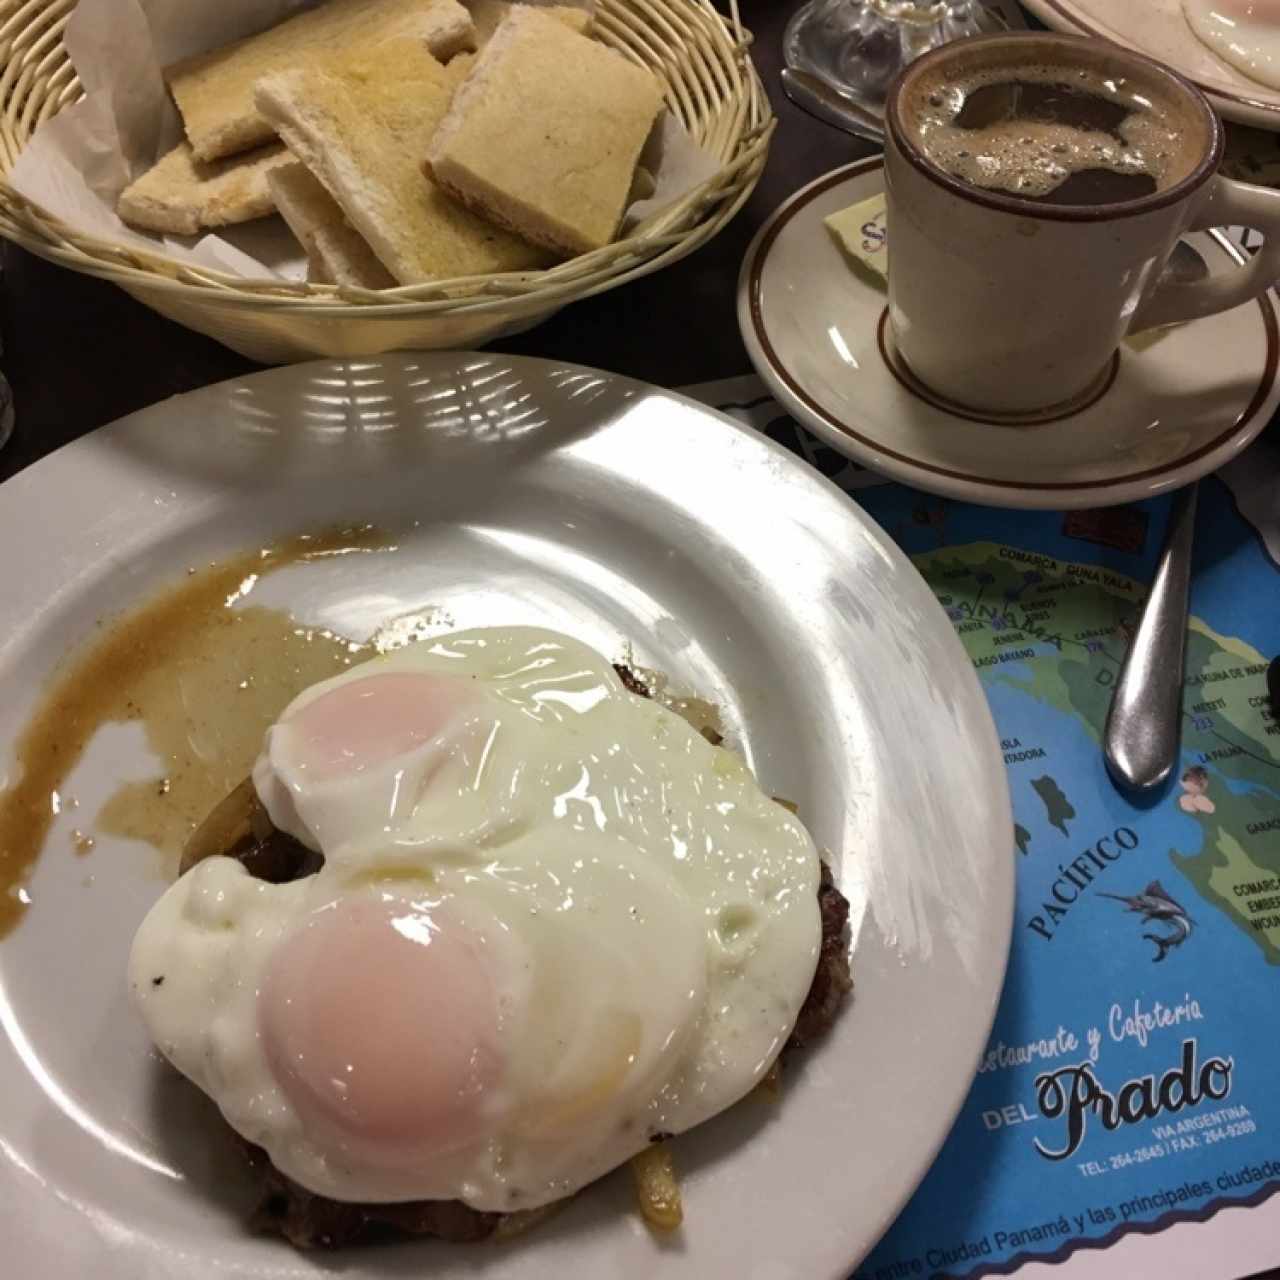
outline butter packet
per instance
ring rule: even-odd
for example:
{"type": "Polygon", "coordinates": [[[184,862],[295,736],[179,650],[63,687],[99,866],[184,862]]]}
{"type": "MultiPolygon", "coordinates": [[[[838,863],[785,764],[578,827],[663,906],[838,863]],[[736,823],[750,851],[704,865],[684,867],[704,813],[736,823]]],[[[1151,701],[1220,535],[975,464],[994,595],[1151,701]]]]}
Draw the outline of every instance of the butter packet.
{"type": "Polygon", "coordinates": [[[824,223],[852,265],[868,282],[881,289],[886,288],[889,254],[886,218],[886,204],[884,194],[879,193],[863,201],[825,217],[824,223]]]}

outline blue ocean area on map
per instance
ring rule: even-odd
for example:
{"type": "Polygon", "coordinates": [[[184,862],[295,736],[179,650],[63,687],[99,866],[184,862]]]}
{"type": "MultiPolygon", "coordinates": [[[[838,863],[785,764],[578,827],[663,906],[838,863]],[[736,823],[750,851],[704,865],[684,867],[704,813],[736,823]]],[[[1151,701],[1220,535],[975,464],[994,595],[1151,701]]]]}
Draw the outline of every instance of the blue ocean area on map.
{"type": "Polygon", "coordinates": [[[1280,967],[1280,727],[1265,706],[1264,661],[1280,651],[1280,571],[1219,480],[1202,484],[1180,768],[1175,783],[1152,803],[1137,807],[1111,787],[1098,743],[1112,687],[1156,561],[1168,509],[1165,499],[1104,513],[1001,512],[947,501],[891,484],[857,488],[853,495],[912,557],[954,622],[983,683],[1001,737],[1014,807],[1018,892],[1008,980],[977,1079],[938,1160],[894,1226],[857,1272],[859,1280],[995,1274],[1181,1217],[1201,1217],[1226,1203],[1260,1199],[1280,1188],[1280,1049],[1273,1022],[1280,967]]]}

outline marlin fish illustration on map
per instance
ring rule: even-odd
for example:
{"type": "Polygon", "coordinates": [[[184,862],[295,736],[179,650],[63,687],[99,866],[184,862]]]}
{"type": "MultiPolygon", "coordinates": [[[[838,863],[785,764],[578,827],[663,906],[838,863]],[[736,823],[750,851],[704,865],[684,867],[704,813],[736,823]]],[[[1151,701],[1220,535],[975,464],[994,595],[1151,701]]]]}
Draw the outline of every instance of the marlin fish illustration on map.
{"type": "Polygon", "coordinates": [[[1144,932],[1143,937],[1155,944],[1157,950],[1153,962],[1162,962],[1170,950],[1182,945],[1192,931],[1193,922],[1182,906],[1167,893],[1158,881],[1152,881],[1141,894],[1129,896],[1101,892],[1100,896],[1125,903],[1128,911],[1139,913],[1143,924],[1156,924],[1167,926],[1168,931],[1163,933],[1144,932]]]}

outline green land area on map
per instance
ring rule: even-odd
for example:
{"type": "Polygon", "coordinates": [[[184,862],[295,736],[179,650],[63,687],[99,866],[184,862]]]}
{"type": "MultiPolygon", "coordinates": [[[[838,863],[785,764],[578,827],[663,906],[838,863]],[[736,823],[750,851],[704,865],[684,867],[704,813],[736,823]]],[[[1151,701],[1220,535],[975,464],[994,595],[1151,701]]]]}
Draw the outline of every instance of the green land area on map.
{"type": "MultiPolygon", "coordinates": [[[[1189,631],[1184,703],[1182,783],[1158,804],[1179,807],[1203,826],[1203,848],[1180,850],[1171,842],[1168,855],[1206,901],[1240,927],[1272,963],[1280,964],[1280,724],[1266,708],[1263,656],[1241,640],[1220,635],[1194,616],[1189,631]]],[[[948,612],[983,682],[1006,684],[1077,720],[1100,742],[1115,680],[1145,591],[1131,579],[1091,565],[1072,563],[986,541],[912,557],[948,612]]],[[[1047,724],[1044,742],[1005,741],[1005,757],[1015,788],[1025,777],[1042,805],[1045,821],[1065,835],[1076,812],[1060,778],[1053,775],[1052,727],[1047,724]]],[[[1018,846],[1024,853],[1034,846],[1032,835],[1019,827],[1018,846]]]]}

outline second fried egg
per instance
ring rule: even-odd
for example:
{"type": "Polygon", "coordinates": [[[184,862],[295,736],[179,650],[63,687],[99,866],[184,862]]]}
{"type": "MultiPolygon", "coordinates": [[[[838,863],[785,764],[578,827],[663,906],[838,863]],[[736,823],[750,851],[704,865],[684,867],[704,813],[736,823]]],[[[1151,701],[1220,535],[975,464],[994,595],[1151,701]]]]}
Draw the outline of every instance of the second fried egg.
{"type": "Polygon", "coordinates": [[[565,1196],[629,1158],[658,1133],[680,1133],[731,1105],[760,1081],[788,1036],[813,977],[822,935],[816,897],[820,862],[799,820],[764,794],[742,762],[660,705],[627,692],[605,658],[571,638],[537,629],[501,628],[460,633],[391,653],[303,692],[269,731],[253,780],[275,824],[325,856],[320,872],[291,884],[266,884],[227,857],[205,859],[166,892],[140,927],[130,961],[130,983],[156,1044],[282,1172],[316,1193],[357,1203],[456,1198],[480,1210],[531,1208],[565,1196]]]}

